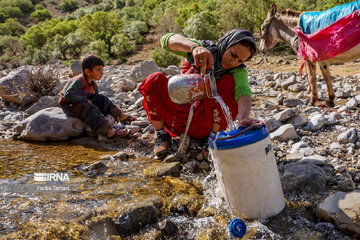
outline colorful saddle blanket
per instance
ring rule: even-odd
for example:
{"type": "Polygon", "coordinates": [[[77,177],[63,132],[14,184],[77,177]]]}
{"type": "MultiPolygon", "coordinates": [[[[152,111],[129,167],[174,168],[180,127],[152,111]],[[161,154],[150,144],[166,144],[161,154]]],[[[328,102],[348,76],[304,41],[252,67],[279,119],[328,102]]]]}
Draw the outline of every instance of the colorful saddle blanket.
{"type": "Polygon", "coordinates": [[[350,3],[342,5],[337,6],[322,12],[306,12],[301,15],[299,25],[302,29],[303,33],[308,34],[314,33],[330,25],[340,19],[352,13],[360,8],[360,1],[355,1],[350,3]]]}

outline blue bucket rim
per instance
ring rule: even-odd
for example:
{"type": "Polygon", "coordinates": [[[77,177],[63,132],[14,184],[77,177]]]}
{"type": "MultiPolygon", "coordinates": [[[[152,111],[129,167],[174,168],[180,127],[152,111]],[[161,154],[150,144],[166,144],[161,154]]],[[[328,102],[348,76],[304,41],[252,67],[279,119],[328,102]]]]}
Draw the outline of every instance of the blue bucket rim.
{"type": "MultiPolygon", "coordinates": [[[[231,135],[232,136],[246,128],[247,127],[240,127],[235,130],[232,130],[226,133],[227,132],[220,132],[219,136],[216,142],[217,149],[221,150],[228,149],[236,148],[252,144],[264,139],[269,136],[269,133],[265,124],[262,128],[254,128],[247,131],[240,135],[233,138],[231,138],[231,135]],[[220,138],[224,137],[228,137],[230,136],[230,138],[223,140],[220,138]]],[[[213,135],[215,136],[210,137],[208,143],[209,141],[209,145],[212,149],[216,148],[214,146],[214,141],[217,135],[213,135]]]]}

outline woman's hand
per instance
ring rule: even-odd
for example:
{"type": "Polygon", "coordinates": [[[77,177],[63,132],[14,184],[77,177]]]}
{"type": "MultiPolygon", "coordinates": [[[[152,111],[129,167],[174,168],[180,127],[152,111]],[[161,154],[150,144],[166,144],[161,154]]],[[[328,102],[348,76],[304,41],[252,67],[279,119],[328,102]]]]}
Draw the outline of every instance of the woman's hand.
{"type": "Polygon", "coordinates": [[[248,127],[246,126],[252,125],[256,128],[260,128],[264,126],[265,124],[265,123],[257,119],[246,118],[239,121],[239,126],[244,127],[248,127]]]}
{"type": "Polygon", "coordinates": [[[214,60],[212,55],[210,51],[209,51],[205,48],[201,46],[200,46],[193,48],[192,54],[194,58],[194,63],[197,68],[201,68],[201,75],[204,76],[206,70],[211,70],[214,64],[214,60]]]}

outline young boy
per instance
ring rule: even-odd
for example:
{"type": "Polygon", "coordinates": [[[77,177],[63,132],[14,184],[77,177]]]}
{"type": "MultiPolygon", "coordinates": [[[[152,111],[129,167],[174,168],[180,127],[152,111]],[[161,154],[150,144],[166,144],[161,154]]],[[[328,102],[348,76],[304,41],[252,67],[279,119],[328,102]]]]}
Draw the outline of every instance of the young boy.
{"type": "Polygon", "coordinates": [[[100,80],[103,75],[104,62],[98,57],[94,55],[87,55],[82,60],[81,67],[82,65],[82,74],[69,79],[67,83],[61,91],[59,103],[64,112],[65,113],[71,116],[77,117],[90,126],[93,131],[108,138],[112,138],[116,136],[122,137],[127,135],[128,133],[127,129],[119,129],[113,128],[112,124],[107,120],[106,121],[105,116],[110,115],[116,120],[121,121],[134,121],[136,118],[124,113],[105,96],[98,93],[98,88],[95,80],[100,80]]]}

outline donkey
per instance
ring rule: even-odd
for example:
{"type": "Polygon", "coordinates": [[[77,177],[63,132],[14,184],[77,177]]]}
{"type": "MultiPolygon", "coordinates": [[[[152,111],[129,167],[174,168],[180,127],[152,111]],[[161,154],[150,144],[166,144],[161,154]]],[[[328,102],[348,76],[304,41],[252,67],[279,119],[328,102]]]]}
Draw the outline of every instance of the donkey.
{"type": "MultiPolygon", "coordinates": [[[[260,52],[267,53],[272,48],[281,40],[290,46],[295,53],[297,53],[299,46],[299,39],[294,29],[298,26],[302,12],[295,11],[291,9],[282,10],[281,12],[277,12],[277,6],[273,3],[268,12],[267,17],[261,27],[261,31],[260,52]]],[[[331,81],[331,75],[329,69],[329,64],[341,64],[355,59],[360,58],[360,43],[353,48],[330,59],[323,61],[319,61],[318,63],[328,90],[328,100],[326,103],[327,106],[334,106],[334,100],[335,96],[331,81]]],[[[313,93],[309,102],[309,106],[315,105],[317,96],[316,71],[316,62],[312,62],[306,61],[306,64],[309,70],[310,82],[313,93]]]]}

